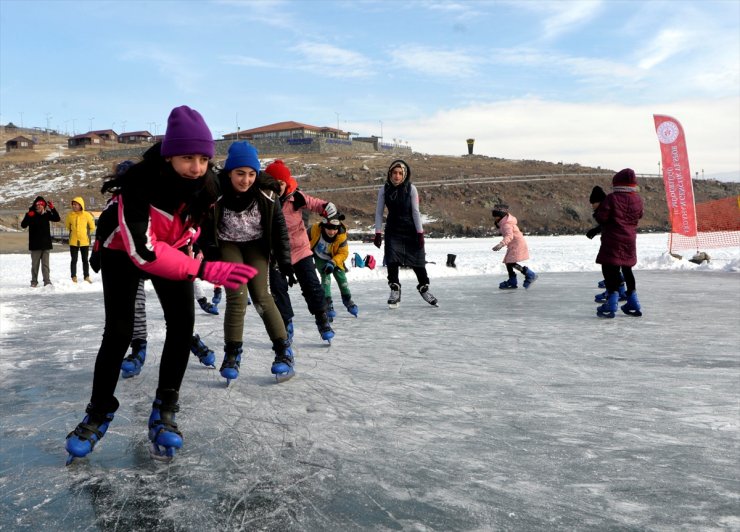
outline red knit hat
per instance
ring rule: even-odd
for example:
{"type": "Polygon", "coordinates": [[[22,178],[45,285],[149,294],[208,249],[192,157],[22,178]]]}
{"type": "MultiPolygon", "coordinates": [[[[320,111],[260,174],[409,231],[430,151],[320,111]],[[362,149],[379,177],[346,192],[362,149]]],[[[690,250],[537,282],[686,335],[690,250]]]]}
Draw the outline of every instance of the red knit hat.
{"type": "Polygon", "coordinates": [[[283,161],[278,159],[276,160],[265,168],[265,172],[277,180],[285,182],[286,186],[285,194],[290,194],[298,187],[296,180],[291,175],[290,169],[285,165],[283,161]]]}
{"type": "Polygon", "coordinates": [[[629,168],[625,168],[614,175],[613,180],[613,186],[621,186],[636,187],[637,183],[636,176],[634,170],[629,168]]]}

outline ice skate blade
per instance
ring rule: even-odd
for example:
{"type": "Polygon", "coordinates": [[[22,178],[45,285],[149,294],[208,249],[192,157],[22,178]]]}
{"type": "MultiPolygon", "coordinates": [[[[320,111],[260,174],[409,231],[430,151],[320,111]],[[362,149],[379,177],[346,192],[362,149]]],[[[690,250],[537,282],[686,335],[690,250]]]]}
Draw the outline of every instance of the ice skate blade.
{"type": "Polygon", "coordinates": [[[400,307],[399,303],[390,303],[392,304],[388,304],[388,308],[391,309],[396,309],[400,307]]]}
{"type": "Polygon", "coordinates": [[[160,462],[169,463],[173,461],[176,451],[176,449],[172,447],[162,447],[153,442],[150,444],[149,451],[150,457],[155,460],[160,462]]]}
{"type": "Polygon", "coordinates": [[[614,312],[607,312],[597,311],[597,317],[604,318],[612,319],[616,316],[614,312]]]}
{"type": "Polygon", "coordinates": [[[122,378],[127,379],[131,378],[140,374],[140,370],[139,372],[130,372],[122,371],[121,374],[122,378]]]}
{"type": "Polygon", "coordinates": [[[623,313],[629,316],[636,317],[641,317],[643,313],[639,310],[628,310],[622,309],[623,313]]]}
{"type": "Polygon", "coordinates": [[[291,372],[283,374],[275,374],[274,376],[277,384],[285,382],[289,380],[295,376],[295,372],[291,370],[291,372]]]}

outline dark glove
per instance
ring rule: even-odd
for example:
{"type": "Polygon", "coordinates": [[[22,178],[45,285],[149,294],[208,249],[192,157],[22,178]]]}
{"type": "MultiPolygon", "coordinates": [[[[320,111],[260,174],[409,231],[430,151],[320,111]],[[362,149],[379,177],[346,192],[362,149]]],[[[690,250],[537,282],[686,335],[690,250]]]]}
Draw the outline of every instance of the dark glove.
{"type": "Polygon", "coordinates": [[[424,234],[420,232],[421,233],[417,233],[418,239],[418,244],[420,249],[424,249],[424,234]]]}
{"type": "Polygon", "coordinates": [[[590,239],[592,239],[601,232],[601,228],[598,226],[593,228],[586,233],[586,236],[590,239]]]}
{"type": "Polygon", "coordinates": [[[323,269],[323,273],[327,275],[331,274],[334,270],[335,266],[333,262],[329,261],[325,265],[323,269]]]}
{"type": "Polygon", "coordinates": [[[376,232],[375,235],[373,243],[374,243],[375,247],[380,248],[382,243],[382,234],[376,232]]]}
{"type": "Polygon", "coordinates": [[[95,273],[99,273],[101,268],[100,251],[100,242],[96,240],[93,246],[90,256],[89,260],[89,264],[95,273]]]}
{"type": "Polygon", "coordinates": [[[279,264],[278,268],[280,272],[284,277],[288,277],[294,273],[294,268],[293,270],[292,264],[289,263],[279,264]]]}

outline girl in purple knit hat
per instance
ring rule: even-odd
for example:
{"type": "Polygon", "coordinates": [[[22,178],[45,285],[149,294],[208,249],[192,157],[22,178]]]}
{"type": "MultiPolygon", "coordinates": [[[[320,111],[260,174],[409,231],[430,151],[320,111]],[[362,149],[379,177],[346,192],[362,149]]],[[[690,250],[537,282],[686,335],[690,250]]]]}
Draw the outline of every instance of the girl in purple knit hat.
{"type": "Polygon", "coordinates": [[[98,239],[101,243],[99,254],[104,300],[105,326],[95,365],[91,398],[84,419],[67,437],[65,447],[69,455],[68,462],[88,455],[106,432],[120,404],[114,395],[121,365],[133,335],[136,295],[142,277],[150,278],[163,310],[166,324],[166,335],[161,359],[158,384],[148,425],[152,457],[169,460],[184,443],[174,417],[179,408],[179,390],[188,362],[194,322],[193,280],[197,278],[232,288],[242,285],[256,274],[255,268],[242,264],[202,261],[192,256],[192,247],[199,234],[199,226],[215,197],[212,187],[214,177],[211,161],[215,145],[208,127],[200,114],[187,106],[174,108],[170,114],[164,140],[148,150],[141,161],[105,183],[101,191],[114,193],[100,218],[98,239]]]}
{"type": "Polygon", "coordinates": [[[604,318],[614,318],[619,303],[619,287],[623,276],[626,285],[627,302],[621,308],[624,313],[633,316],[642,316],[641,308],[636,291],[636,283],[632,270],[637,261],[636,248],[636,232],[639,220],[643,214],[643,203],[637,191],[636,175],[632,169],[625,168],[613,176],[613,192],[607,195],[594,212],[593,216],[602,228],[601,245],[595,262],[601,264],[608,298],[597,310],[597,316],[604,318]]]}

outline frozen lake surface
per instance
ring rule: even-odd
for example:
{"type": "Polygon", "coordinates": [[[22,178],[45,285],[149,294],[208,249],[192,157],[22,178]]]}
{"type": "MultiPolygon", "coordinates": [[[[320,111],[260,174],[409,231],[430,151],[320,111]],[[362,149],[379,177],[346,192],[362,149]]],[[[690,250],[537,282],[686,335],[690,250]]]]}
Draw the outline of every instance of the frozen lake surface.
{"type": "MultiPolygon", "coordinates": [[[[499,291],[502,274],[493,274],[431,276],[440,309],[427,306],[406,276],[401,307],[391,312],[384,303],[389,291],[382,280],[355,278],[350,284],[361,312],[358,320],[343,312],[334,320],[337,335],[331,346],[323,345],[297,291],[291,291],[296,309],[296,378],[277,386],[270,377],[271,350],[261,322],[250,307],[245,328],[247,351],[240,378],[227,388],[216,370],[203,368],[193,356],[182,388],[179,421],[186,445],[169,466],[149,458],[146,424],[155,389],[164,325],[154,292],[148,291],[149,356],[141,376],[119,382],[117,396],[122,404],[108,432],[89,458],[65,467],[64,437],[80,420],[89,397],[93,364],[102,329],[100,284],[31,291],[24,270],[17,285],[3,288],[0,396],[0,530],[122,530],[740,530],[740,275],[722,271],[637,271],[644,317],[595,318],[598,271],[545,272],[531,290],[499,291]]],[[[222,318],[197,311],[196,328],[221,359],[222,318]]],[[[26,270],[30,259],[24,255],[18,262],[26,270]]],[[[5,255],[3,270],[16,263],[5,255]]]]}

